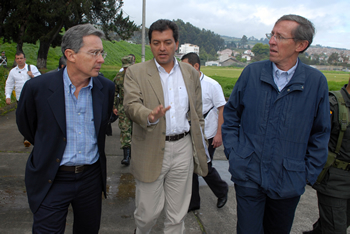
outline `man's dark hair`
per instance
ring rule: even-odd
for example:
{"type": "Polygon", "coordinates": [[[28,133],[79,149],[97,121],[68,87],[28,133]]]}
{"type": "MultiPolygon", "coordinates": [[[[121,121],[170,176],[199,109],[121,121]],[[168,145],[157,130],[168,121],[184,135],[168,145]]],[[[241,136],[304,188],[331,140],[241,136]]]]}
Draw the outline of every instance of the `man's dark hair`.
{"type": "Polygon", "coordinates": [[[280,22],[283,21],[293,21],[299,24],[293,32],[292,30],[292,35],[295,39],[293,40],[296,42],[300,40],[307,40],[308,42],[308,46],[302,51],[299,53],[303,53],[311,44],[312,43],[315,32],[315,28],[313,24],[307,19],[301,16],[297,15],[289,14],[291,15],[285,15],[278,19],[275,25],[280,22]]]}
{"type": "Polygon", "coordinates": [[[59,60],[58,70],[59,69],[63,68],[62,67],[62,65],[66,66],[66,58],[63,56],[61,56],[59,60]]]}
{"type": "Polygon", "coordinates": [[[173,32],[173,37],[175,41],[175,43],[178,42],[179,33],[178,28],[178,26],[172,21],[164,19],[160,19],[156,21],[150,26],[148,33],[149,39],[150,44],[151,42],[152,36],[152,32],[154,31],[158,31],[162,32],[168,29],[171,29],[173,32]]]}
{"type": "Polygon", "coordinates": [[[18,56],[23,54],[23,55],[25,59],[26,57],[24,53],[25,52],[19,51],[17,51],[15,55],[18,56]]]}
{"type": "Polygon", "coordinates": [[[197,62],[199,65],[199,71],[200,69],[200,59],[198,55],[196,54],[198,53],[191,52],[189,53],[188,53],[182,56],[181,61],[185,60],[183,59],[188,59],[188,61],[193,67],[197,62]]]}

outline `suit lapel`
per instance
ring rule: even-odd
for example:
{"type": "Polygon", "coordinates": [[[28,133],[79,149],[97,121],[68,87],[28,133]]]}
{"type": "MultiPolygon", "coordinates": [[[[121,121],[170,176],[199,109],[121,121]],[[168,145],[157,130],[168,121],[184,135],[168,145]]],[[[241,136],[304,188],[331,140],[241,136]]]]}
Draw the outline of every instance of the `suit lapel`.
{"type": "Polygon", "coordinates": [[[65,69],[61,69],[61,71],[57,72],[56,76],[52,77],[52,81],[49,87],[49,90],[53,93],[47,98],[50,107],[56,120],[64,135],[65,137],[66,135],[66,128],[65,107],[64,89],[63,78],[63,70],[65,69]]]}
{"type": "Polygon", "coordinates": [[[147,67],[148,80],[158,99],[160,104],[164,105],[164,95],[162,86],[161,81],[158,70],[154,61],[154,59],[148,62],[152,64],[151,65],[147,67]]]}
{"type": "Polygon", "coordinates": [[[102,116],[101,116],[104,98],[104,95],[102,91],[103,86],[101,82],[99,81],[97,77],[94,77],[93,80],[92,96],[93,108],[94,122],[96,135],[98,138],[99,134],[98,134],[100,129],[102,116]]]}

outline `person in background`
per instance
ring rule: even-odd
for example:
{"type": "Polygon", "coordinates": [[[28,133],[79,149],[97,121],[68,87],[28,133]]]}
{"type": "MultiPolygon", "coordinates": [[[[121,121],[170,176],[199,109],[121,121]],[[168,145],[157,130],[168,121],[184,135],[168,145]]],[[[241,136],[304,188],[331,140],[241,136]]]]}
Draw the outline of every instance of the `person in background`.
{"type": "MultiPolygon", "coordinates": [[[[132,56],[133,58],[133,65],[135,63],[136,59],[135,55],[134,54],[130,54],[127,56],[132,56]]],[[[120,72],[122,72],[124,69],[124,67],[121,67],[119,71],[120,72]]]]}
{"type": "Polygon", "coordinates": [[[131,152],[131,142],[132,126],[132,122],[125,114],[123,105],[124,93],[124,81],[125,73],[128,67],[134,64],[134,58],[131,54],[122,58],[122,64],[123,70],[117,74],[115,78],[114,77],[115,89],[114,109],[113,111],[115,115],[118,115],[119,119],[118,125],[120,129],[120,139],[121,147],[123,150],[123,154],[124,156],[120,164],[124,164],[125,166],[129,166],[130,162],[131,152]]]}
{"type": "Polygon", "coordinates": [[[63,56],[61,56],[59,60],[59,63],[58,68],[55,69],[48,72],[48,73],[53,72],[59,71],[60,70],[66,66],[66,58],[63,56]]]}
{"type": "Polygon", "coordinates": [[[5,51],[3,51],[1,52],[0,61],[0,66],[2,66],[6,68],[7,66],[7,58],[5,54],[5,51]]]}
{"type": "MultiPolygon", "coordinates": [[[[9,105],[11,104],[11,95],[13,91],[14,89],[15,91],[17,101],[18,102],[20,98],[22,89],[25,83],[32,78],[39,76],[41,74],[37,68],[36,66],[26,64],[26,58],[24,52],[19,51],[15,55],[15,61],[18,65],[12,69],[11,70],[6,81],[5,88],[6,104],[9,105]]],[[[24,137],[24,138],[23,142],[25,147],[29,147],[31,145],[29,141],[24,137]]]]}
{"type": "Polygon", "coordinates": [[[193,171],[202,176],[207,175],[206,143],[204,137],[204,120],[202,114],[202,104],[200,80],[198,78],[198,72],[189,64],[178,62],[174,56],[178,46],[178,27],[173,21],[160,19],[151,25],[148,33],[151,50],[154,56],[152,60],[131,66],[127,69],[124,82],[124,107],[126,115],[133,121],[133,131],[131,145],[131,172],[135,178],[136,184],[135,210],[134,215],[137,234],[145,234],[150,232],[163,209],[165,213],[164,234],[185,233],[184,218],[187,213],[191,197],[192,177],[193,171]]]}
{"type": "Polygon", "coordinates": [[[106,56],[101,39],[105,34],[90,24],[81,24],[68,29],[62,39],[61,50],[67,60],[67,66],[58,72],[48,73],[27,82],[24,86],[16,113],[17,124],[20,131],[34,146],[26,164],[25,179],[26,189],[30,208],[33,214],[33,233],[64,233],[66,226],[66,218],[69,206],[72,205],[74,220],[72,233],[97,234],[100,227],[102,203],[102,191],[106,196],[106,162],[105,147],[106,127],[113,108],[114,88],[113,82],[98,74],[106,56]]]}
{"type": "Polygon", "coordinates": [[[270,47],[270,60],[252,63],[245,68],[239,78],[224,109],[224,122],[222,126],[222,136],[225,153],[229,161],[229,170],[235,187],[237,206],[237,233],[277,233],[281,234],[290,232],[298,202],[305,189],[306,184],[314,184],[327,159],[327,146],[330,134],[330,123],[327,79],[321,72],[303,63],[298,59],[298,55],[306,50],[312,42],[315,31],[313,24],[305,18],[297,15],[283,15],[275,24],[271,32],[266,34],[270,47]]]}
{"type": "Polygon", "coordinates": [[[304,232],[302,233],[319,234],[330,233],[334,234],[347,233],[347,230],[350,225],[350,124],[349,116],[350,106],[350,77],[348,83],[348,84],[341,88],[340,93],[341,97],[336,98],[333,94],[329,95],[331,119],[331,134],[327,149],[334,154],[336,154],[336,158],[329,168],[324,178],[320,182],[313,185],[313,188],[317,190],[319,213],[319,218],[313,226],[313,230],[304,232]],[[339,138],[341,132],[343,132],[342,139],[339,138]],[[347,122],[348,126],[341,126],[347,122]],[[340,111],[342,108],[347,114],[340,111]],[[347,121],[343,119],[347,117],[347,121]],[[338,145],[339,139],[340,141],[339,146],[338,145]]]}
{"type": "MultiPolygon", "coordinates": [[[[198,71],[201,84],[202,96],[202,102],[203,106],[202,110],[205,123],[205,135],[208,139],[209,146],[208,149],[211,160],[208,163],[208,174],[203,178],[218,199],[217,202],[217,207],[220,208],[224,206],[227,202],[228,186],[226,182],[222,180],[218,172],[212,165],[213,156],[216,148],[222,145],[221,126],[223,122],[223,114],[224,106],[226,102],[223,93],[222,88],[218,82],[204,75],[200,70],[200,60],[198,55],[192,52],[184,55],[180,61],[190,64],[198,71]]],[[[194,173],[193,175],[192,192],[191,203],[190,201],[189,211],[200,209],[200,201],[199,188],[198,175],[194,173]]]]}

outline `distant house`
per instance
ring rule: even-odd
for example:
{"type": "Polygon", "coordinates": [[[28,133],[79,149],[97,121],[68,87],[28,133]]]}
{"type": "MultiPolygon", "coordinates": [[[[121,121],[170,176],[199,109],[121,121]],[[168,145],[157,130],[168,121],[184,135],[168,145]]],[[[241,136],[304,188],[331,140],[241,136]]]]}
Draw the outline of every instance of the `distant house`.
{"type": "Polygon", "coordinates": [[[179,49],[179,54],[183,54],[182,55],[192,52],[193,52],[199,55],[199,46],[187,43],[183,44],[182,44],[179,49]]]}
{"type": "Polygon", "coordinates": [[[221,66],[220,62],[218,61],[207,61],[206,63],[205,61],[205,66],[221,66]]]}
{"type": "Polygon", "coordinates": [[[245,50],[243,54],[248,54],[246,55],[254,56],[254,53],[250,50],[245,50]]]}
{"type": "Polygon", "coordinates": [[[247,60],[248,61],[250,61],[252,57],[251,56],[247,54],[243,54],[242,57],[243,58],[247,60]]]}
{"type": "Polygon", "coordinates": [[[230,66],[234,64],[241,63],[235,58],[231,57],[225,60],[226,61],[221,62],[221,66],[230,66]]]}
{"type": "Polygon", "coordinates": [[[218,51],[217,54],[222,55],[226,55],[231,56],[233,52],[233,50],[229,49],[224,49],[226,50],[218,51]]]}
{"type": "Polygon", "coordinates": [[[238,52],[230,49],[224,49],[226,50],[219,51],[217,52],[219,61],[222,62],[223,62],[228,59],[236,56],[241,53],[238,52]]]}

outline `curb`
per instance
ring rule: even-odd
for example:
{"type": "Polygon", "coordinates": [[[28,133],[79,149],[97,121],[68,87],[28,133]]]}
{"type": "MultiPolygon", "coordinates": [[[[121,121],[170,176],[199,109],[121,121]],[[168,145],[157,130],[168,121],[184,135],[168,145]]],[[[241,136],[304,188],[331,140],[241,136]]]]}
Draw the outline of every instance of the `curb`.
{"type": "Polygon", "coordinates": [[[9,105],[5,105],[4,107],[0,108],[0,115],[1,115],[17,107],[17,103],[15,102],[13,102],[9,105]]]}

